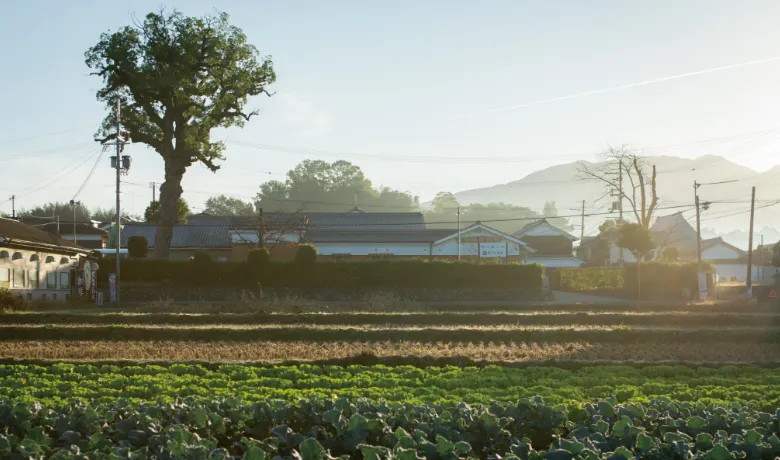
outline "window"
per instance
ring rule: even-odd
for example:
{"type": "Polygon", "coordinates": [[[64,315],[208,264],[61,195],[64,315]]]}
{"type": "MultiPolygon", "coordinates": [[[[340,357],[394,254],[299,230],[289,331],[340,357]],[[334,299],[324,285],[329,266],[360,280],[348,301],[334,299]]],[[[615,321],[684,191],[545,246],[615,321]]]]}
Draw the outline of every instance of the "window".
{"type": "Polygon", "coordinates": [[[43,293],[41,296],[41,300],[47,300],[47,294],[43,293]]]}
{"type": "Polygon", "coordinates": [[[59,277],[60,275],[60,279],[59,288],[62,289],[69,289],[70,285],[69,274],[69,272],[60,272],[59,277]]]}
{"type": "Polygon", "coordinates": [[[56,289],[57,287],[57,273],[55,272],[51,272],[47,273],[47,288],[50,289],[56,289]]]}
{"type": "Polygon", "coordinates": [[[28,288],[33,289],[38,289],[39,287],[39,272],[35,270],[29,270],[28,275],[28,288]]]}
{"type": "Polygon", "coordinates": [[[52,294],[52,300],[56,301],[58,297],[58,295],[56,294],[52,294]]]}
{"type": "Polygon", "coordinates": [[[32,301],[32,294],[28,293],[26,296],[27,301],[32,301]]]}
{"type": "Polygon", "coordinates": [[[24,281],[25,277],[25,271],[22,269],[13,269],[13,287],[17,288],[21,288],[25,287],[24,281]]]}
{"type": "Polygon", "coordinates": [[[4,283],[2,282],[9,283],[10,281],[10,277],[9,270],[7,269],[0,269],[0,283],[4,283]]]}

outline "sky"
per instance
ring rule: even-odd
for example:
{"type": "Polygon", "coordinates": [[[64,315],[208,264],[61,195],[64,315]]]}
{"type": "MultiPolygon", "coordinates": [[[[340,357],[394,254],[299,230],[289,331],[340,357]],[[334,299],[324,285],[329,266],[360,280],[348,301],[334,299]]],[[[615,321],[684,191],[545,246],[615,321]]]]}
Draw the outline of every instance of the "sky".
{"type": "MultiPolygon", "coordinates": [[[[207,197],[220,194],[250,199],[264,180],[284,180],[284,174],[303,159],[348,160],[360,166],[373,183],[411,192],[425,202],[441,191],[457,191],[509,182],[557,163],[596,159],[608,145],[625,144],[663,154],[692,158],[713,153],[762,172],[780,163],[778,131],[748,144],[728,141],[698,142],[780,128],[780,2],[707,0],[637,2],[611,1],[370,1],[223,1],[218,6],[263,54],[272,56],[277,75],[273,97],[250,98],[247,109],[260,111],[243,129],[218,130],[212,138],[227,141],[226,159],[215,174],[196,164],[188,169],[183,182],[184,196],[197,212],[207,197]],[[660,81],[655,80],[762,60],[762,62],[660,81]]],[[[106,155],[96,164],[99,148],[91,139],[106,111],[94,96],[102,82],[84,65],[84,52],[104,34],[131,23],[133,18],[164,7],[197,16],[214,13],[216,2],[92,1],[65,2],[36,0],[3,5],[4,26],[0,30],[0,159],[4,176],[0,184],[0,211],[11,212],[10,195],[17,195],[16,209],[75,198],[94,208],[114,206],[114,178],[106,155]]],[[[133,144],[126,149],[134,163],[123,185],[123,209],[140,215],[153,196],[149,183],[162,181],[163,162],[156,152],[133,144]]]]}

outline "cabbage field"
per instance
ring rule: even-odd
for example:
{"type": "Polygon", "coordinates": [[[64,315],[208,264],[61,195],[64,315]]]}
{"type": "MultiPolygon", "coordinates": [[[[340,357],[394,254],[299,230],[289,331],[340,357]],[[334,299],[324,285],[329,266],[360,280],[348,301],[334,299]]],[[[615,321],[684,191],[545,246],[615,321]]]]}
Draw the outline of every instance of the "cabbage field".
{"type": "Polygon", "coordinates": [[[605,307],[566,306],[555,310],[518,306],[495,311],[484,307],[427,310],[418,306],[382,311],[242,311],[239,307],[213,311],[161,306],[122,310],[35,311],[0,314],[0,458],[159,459],[453,459],[460,458],[575,459],[775,459],[780,453],[780,313],[767,307],[665,307],[642,309],[612,305],[605,307]]]}

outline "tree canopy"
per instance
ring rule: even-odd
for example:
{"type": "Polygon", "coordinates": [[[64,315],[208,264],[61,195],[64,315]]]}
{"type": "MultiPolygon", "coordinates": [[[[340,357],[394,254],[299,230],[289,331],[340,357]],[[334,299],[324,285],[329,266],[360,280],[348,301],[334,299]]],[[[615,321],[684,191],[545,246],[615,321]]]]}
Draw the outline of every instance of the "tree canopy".
{"type": "MultiPolygon", "coordinates": [[[[144,218],[147,223],[158,224],[162,221],[161,212],[161,206],[159,201],[152,201],[146,209],[144,214],[144,218]]],[[[187,202],[182,198],[177,199],[177,215],[174,224],[182,224],[187,222],[187,217],[190,211],[187,202]]]]}
{"type": "Polygon", "coordinates": [[[320,160],[305,160],[287,173],[286,181],[269,181],[262,184],[256,198],[256,206],[268,212],[286,211],[290,212],[301,211],[326,211],[330,212],[347,211],[353,207],[365,208],[365,212],[400,212],[418,210],[418,200],[410,194],[386,187],[375,188],[359,166],[342,160],[331,163],[320,160]]]}
{"type": "Polygon", "coordinates": [[[244,201],[240,199],[231,197],[224,195],[218,195],[220,196],[211,197],[206,200],[203,213],[219,216],[251,216],[255,214],[255,211],[253,203],[244,201]]]}
{"type": "Polygon", "coordinates": [[[268,93],[268,86],[276,80],[271,58],[260,56],[256,48],[248,43],[242,30],[229,24],[227,14],[221,13],[201,18],[187,17],[176,11],[148,14],[143,20],[112,33],[103,33],[98,43],[85,53],[85,62],[103,81],[103,87],[97,91],[97,98],[106,104],[108,113],[98,133],[101,142],[116,138],[116,105],[121,101],[121,120],[124,136],[134,143],[144,144],[155,150],[164,160],[164,181],[160,188],[160,213],[154,249],[155,257],[168,258],[173,226],[177,218],[177,202],[182,194],[181,182],[186,169],[194,163],[201,163],[214,172],[219,168],[217,161],[223,159],[224,143],[211,140],[211,131],[216,128],[240,127],[256,113],[244,110],[249,97],[268,93]]]}
{"type": "Polygon", "coordinates": [[[625,223],[620,226],[617,246],[629,250],[637,261],[641,261],[645,255],[652,251],[655,247],[650,231],[641,224],[631,223],[625,223]]]}
{"type": "MultiPolygon", "coordinates": [[[[61,222],[73,222],[74,218],[74,207],[68,202],[51,202],[37,206],[29,210],[23,209],[17,213],[21,219],[38,217],[47,219],[53,222],[58,217],[61,222]]],[[[84,204],[79,202],[75,204],[75,218],[77,222],[83,222],[91,219],[91,213],[88,207],[84,204]]]]}

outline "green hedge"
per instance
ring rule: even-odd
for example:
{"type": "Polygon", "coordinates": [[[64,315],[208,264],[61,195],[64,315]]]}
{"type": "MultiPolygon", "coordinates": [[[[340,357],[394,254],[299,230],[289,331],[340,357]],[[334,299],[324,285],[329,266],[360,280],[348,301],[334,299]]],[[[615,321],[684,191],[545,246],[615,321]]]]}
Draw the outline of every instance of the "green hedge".
{"type": "MultiPolygon", "coordinates": [[[[487,288],[506,289],[511,288],[540,289],[543,269],[540,265],[485,265],[466,263],[432,262],[415,260],[343,262],[318,262],[308,265],[303,265],[292,262],[271,262],[261,269],[245,263],[237,262],[214,263],[206,266],[189,261],[176,261],[136,259],[124,259],[121,263],[121,280],[127,282],[169,282],[181,285],[233,287],[258,285],[283,288],[456,288],[487,288]]],[[[114,271],[113,262],[104,258],[101,262],[100,279],[105,282],[108,274],[114,271]]]]}
{"type": "MultiPolygon", "coordinates": [[[[697,291],[698,277],[697,263],[670,263],[649,262],[641,264],[641,291],[644,298],[675,298],[680,299],[685,298],[685,289],[689,290],[691,295],[695,295],[697,291]]],[[[635,294],[637,290],[637,269],[636,264],[627,264],[624,268],[625,290],[635,294]]]]}
{"type": "Polygon", "coordinates": [[[582,291],[612,289],[617,290],[622,289],[624,284],[624,279],[623,270],[619,268],[600,268],[582,268],[560,269],[556,270],[551,277],[551,285],[555,289],[574,291],[582,291]]]}

